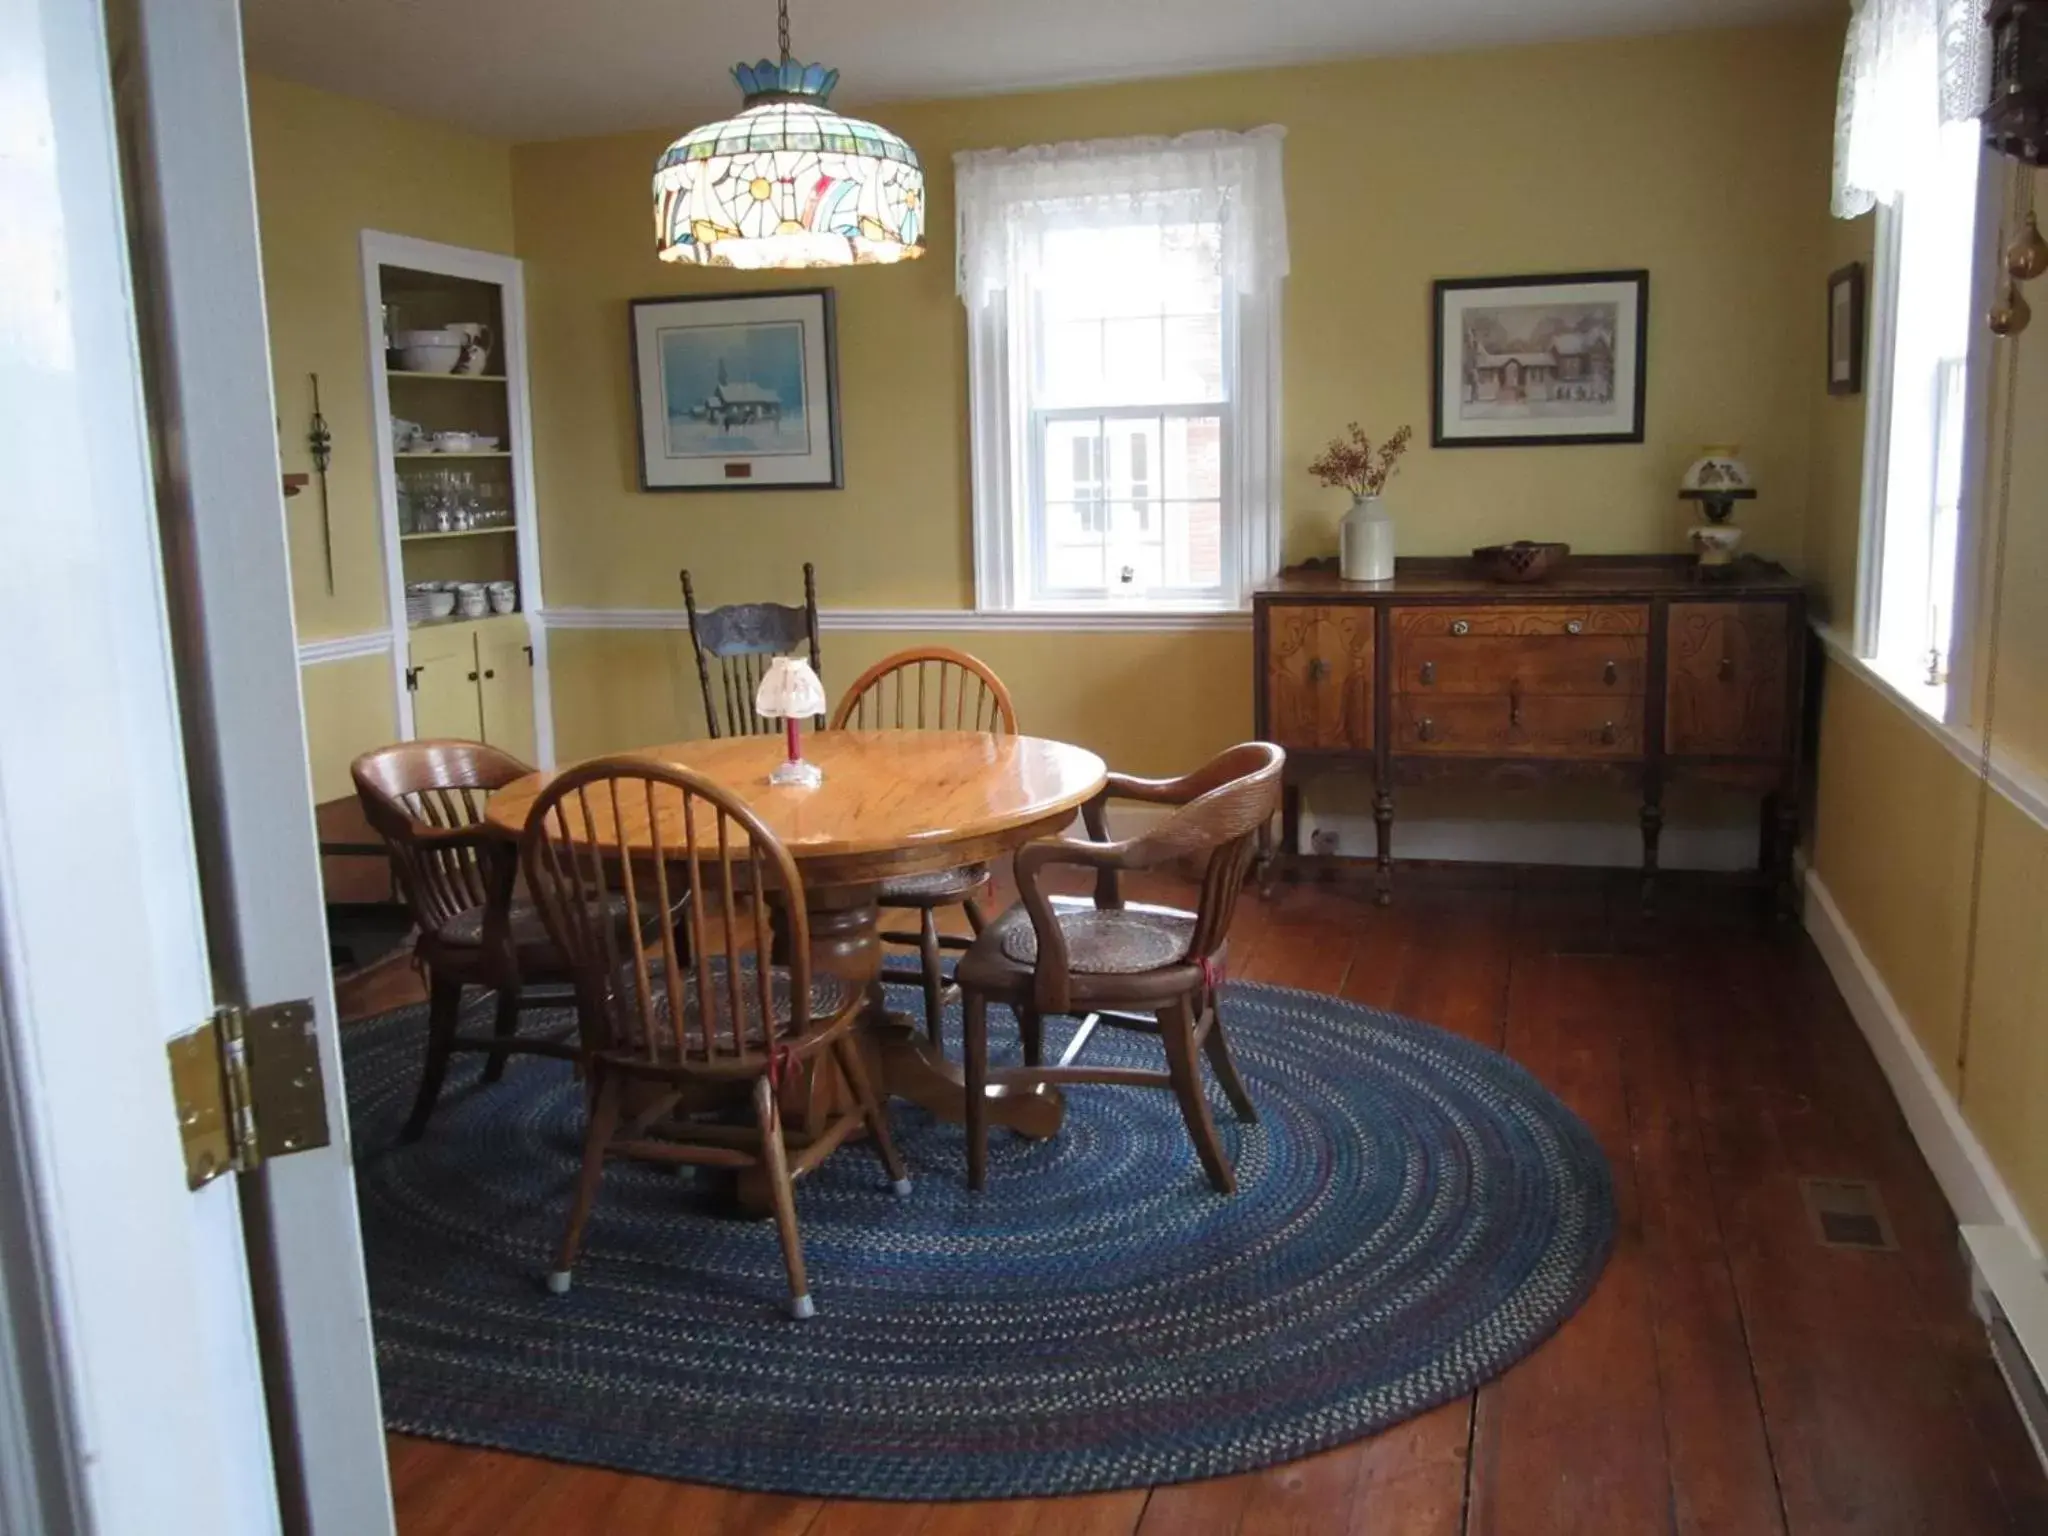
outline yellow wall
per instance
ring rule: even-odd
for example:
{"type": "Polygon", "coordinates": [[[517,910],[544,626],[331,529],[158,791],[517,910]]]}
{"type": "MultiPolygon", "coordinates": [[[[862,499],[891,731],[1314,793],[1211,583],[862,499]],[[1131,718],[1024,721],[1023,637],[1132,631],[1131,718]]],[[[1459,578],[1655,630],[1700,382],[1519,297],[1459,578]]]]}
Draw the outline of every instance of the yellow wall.
{"type": "MultiPolygon", "coordinates": [[[[320,375],[322,409],[334,436],[329,485],[336,590],[327,592],[317,489],[312,487],[286,503],[297,627],[301,640],[366,633],[387,626],[387,601],[375,502],[373,429],[359,241],[365,227],[490,251],[511,252],[513,227],[509,146],[297,84],[252,75],[249,90],[266,302],[284,471],[311,472],[306,430],[312,412],[311,373],[320,375]]],[[[310,666],[303,673],[316,794],[323,800],[349,792],[346,767],[352,755],[395,736],[390,669],[381,659],[310,666]]]]}
{"type": "MultiPolygon", "coordinates": [[[[2037,1231],[2048,1236],[2048,1138],[2041,1111],[2048,1092],[2048,830],[1996,793],[1989,797],[1971,1015],[1965,1028],[1963,1005],[1970,946],[1969,904],[1979,799],[1976,776],[1893,697],[1858,671],[1830,662],[1826,670],[1813,855],[1815,869],[2037,1231]]],[[[2048,611],[2037,599],[2048,571],[2048,531],[2037,511],[2048,496],[2048,444],[2038,426],[2048,415],[2048,339],[2030,335],[2019,347],[2008,566],[2000,650],[1996,733],[2002,750],[2037,772],[2048,766],[2048,611]]],[[[1807,558],[1831,620],[1846,636],[1854,625],[1862,402],[1830,401],[1821,406],[1814,437],[1813,512],[1807,531],[1807,558]]],[[[1829,251],[1837,262],[1868,255],[1871,231],[1865,222],[1837,227],[1829,251]]],[[[2002,350],[1998,411],[2004,402],[2002,350]]],[[[1993,499],[2002,477],[1993,463],[1993,499]]]]}
{"type": "MultiPolygon", "coordinates": [[[[1283,386],[1288,558],[1330,551],[1342,496],[1315,486],[1301,466],[1354,417],[1378,433],[1410,421],[1427,440],[1430,282],[1438,277],[1644,266],[1652,272],[1648,441],[1643,446],[1415,452],[1390,496],[1405,553],[1443,553],[1519,536],[1563,538],[1586,550],[1677,549],[1685,520],[1670,488],[1703,440],[1742,441],[1767,491],[1745,519],[1761,549],[1796,562],[1802,556],[1810,382],[1820,367],[1822,311],[1813,288],[1826,191],[1835,38],[1807,28],[1727,32],[1419,59],[1371,60],[1046,93],[895,105],[880,114],[921,152],[932,184],[933,250],[915,267],[819,273],[837,292],[846,491],[665,496],[638,491],[626,304],[634,297],[803,285],[808,275],[681,271],[655,260],[648,230],[646,179],[665,136],[652,133],[518,146],[512,155],[517,249],[527,268],[544,576],[550,606],[674,606],[677,568],[689,565],[707,602],[797,594],[800,563],[815,561],[826,608],[973,606],[964,313],[954,294],[950,159],[956,150],[1078,138],[1284,123],[1293,271],[1286,288],[1283,386]]],[[[980,636],[963,638],[1006,674],[1034,731],[1063,727],[1124,765],[1177,768],[1249,729],[1249,641],[1243,636],[980,636]],[[1120,695],[1103,681],[1145,678],[1156,659],[1168,675],[1194,667],[1185,718],[1151,706],[1149,684],[1120,695]]],[[[555,657],[561,749],[646,736],[643,716],[691,684],[683,652],[657,637],[607,632],[563,637],[555,657]]],[[[876,636],[832,636],[827,667],[843,682],[876,636]]]]}

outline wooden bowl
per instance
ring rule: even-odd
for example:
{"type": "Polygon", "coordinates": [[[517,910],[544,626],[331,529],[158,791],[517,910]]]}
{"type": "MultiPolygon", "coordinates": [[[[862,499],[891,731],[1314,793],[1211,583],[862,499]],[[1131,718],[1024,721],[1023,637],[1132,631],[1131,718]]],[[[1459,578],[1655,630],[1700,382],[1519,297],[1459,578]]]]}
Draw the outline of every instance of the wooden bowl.
{"type": "Polygon", "coordinates": [[[1570,554],[1570,547],[1567,543],[1519,541],[1514,543],[1474,549],[1473,558],[1479,573],[1488,579],[1506,583],[1536,583],[1547,579],[1562,569],[1570,554]]]}

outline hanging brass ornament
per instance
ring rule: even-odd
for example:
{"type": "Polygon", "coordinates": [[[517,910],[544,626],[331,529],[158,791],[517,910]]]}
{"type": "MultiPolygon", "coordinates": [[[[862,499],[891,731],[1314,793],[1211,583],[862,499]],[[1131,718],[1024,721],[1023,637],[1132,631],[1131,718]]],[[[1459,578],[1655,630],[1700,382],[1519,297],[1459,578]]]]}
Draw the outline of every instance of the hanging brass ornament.
{"type": "Polygon", "coordinates": [[[2048,272],[2048,240],[2044,240],[2034,213],[2030,212],[2026,215],[2022,232],[2006,251],[2006,268],[2011,277],[2018,281],[2030,281],[2048,272]]]}
{"type": "Polygon", "coordinates": [[[1993,308],[1988,317],[1989,327],[1993,334],[2002,337],[2014,336],[2024,331],[2032,320],[2032,311],[2015,283],[2007,286],[2003,301],[1993,308]]]}

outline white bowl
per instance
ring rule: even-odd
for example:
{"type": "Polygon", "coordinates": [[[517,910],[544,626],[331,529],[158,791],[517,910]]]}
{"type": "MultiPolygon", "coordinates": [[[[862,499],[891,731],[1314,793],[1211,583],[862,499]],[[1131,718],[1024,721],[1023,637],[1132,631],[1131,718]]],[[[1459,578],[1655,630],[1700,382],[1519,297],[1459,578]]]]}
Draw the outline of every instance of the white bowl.
{"type": "Polygon", "coordinates": [[[465,347],[459,342],[455,344],[427,344],[403,346],[398,349],[400,368],[408,373],[451,374],[464,355],[465,347]]]}
{"type": "Polygon", "coordinates": [[[501,588],[494,583],[488,594],[490,607],[493,613],[502,615],[512,613],[516,610],[517,602],[516,591],[510,588],[501,588]]]}
{"type": "Polygon", "coordinates": [[[457,606],[458,594],[450,590],[438,590],[427,594],[429,617],[440,619],[452,616],[457,606]]]}
{"type": "Polygon", "coordinates": [[[435,451],[446,453],[456,453],[473,451],[478,445],[474,435],[468,432],[446,431],[433,434],[432,446],[435,451]]]}

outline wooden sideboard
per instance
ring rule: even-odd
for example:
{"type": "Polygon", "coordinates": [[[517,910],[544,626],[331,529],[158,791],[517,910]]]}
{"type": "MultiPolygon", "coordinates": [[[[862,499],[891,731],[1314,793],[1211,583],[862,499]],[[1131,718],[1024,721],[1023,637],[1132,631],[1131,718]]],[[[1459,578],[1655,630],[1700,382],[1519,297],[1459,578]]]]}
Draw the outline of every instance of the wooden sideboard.
{"type": "Polygon", "coordinates": [[[1478,577],[1463,559],[1403,559],[1389,583],[1351,583],[1318,569],[1293,568],[1254,595],[1257,734],[1288,750],[1280,862],[1298,859],[1302,781],[1333,768],[1373,774],[1379,900],[1391,900],[1393,831],[1399,785],[1462,776],[1507,780],[1587,774],[1630,785],[1639,795],[1646,894],[1656,871],[1666,785],[1684,775],[1753,790],[1763,795],[1760,865],[1777,879],[1781,905],[1792,898],[1791,860],[1799,823],[1801,712],[1806,631],[1803,590],[1781,566],[1749,558],[1726,577],[1702,578],[1690,556],[1577,556],[1559,576],[1539,584],[1501,584],[1478,577]]]}

